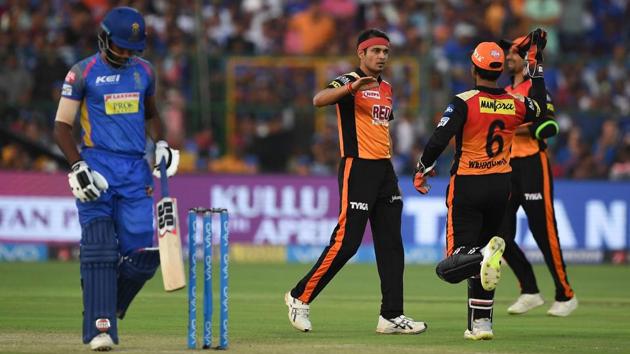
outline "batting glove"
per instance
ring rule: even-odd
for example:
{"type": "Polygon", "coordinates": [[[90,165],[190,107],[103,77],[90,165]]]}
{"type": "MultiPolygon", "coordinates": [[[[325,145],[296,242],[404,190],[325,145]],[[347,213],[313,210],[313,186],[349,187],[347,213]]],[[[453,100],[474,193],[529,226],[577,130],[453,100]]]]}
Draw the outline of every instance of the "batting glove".
{"type": "Polygon", "coordinates": [[[162,160],[164,160],[166,165],[166,173],[168,178],[176,174],[178,168],[179,160],[179,150],[173,149],[169,147],[166,141],[161,140],[156,143],[155,154],[155,163],[153,171],[153,175],[157,178],[160,178],[161,176],[159,165],[162,160]]]}
{"type": "Polygon", "coordinates": [[[86,162],[81,159],[72,165],[72,170],[68,175],[68,179],[71,190],[74,196],[82,202],[94,201],[100,197],[101,193],[108,189],[108,183],[104,176],[98,172],[90,169],[86,162]]]}

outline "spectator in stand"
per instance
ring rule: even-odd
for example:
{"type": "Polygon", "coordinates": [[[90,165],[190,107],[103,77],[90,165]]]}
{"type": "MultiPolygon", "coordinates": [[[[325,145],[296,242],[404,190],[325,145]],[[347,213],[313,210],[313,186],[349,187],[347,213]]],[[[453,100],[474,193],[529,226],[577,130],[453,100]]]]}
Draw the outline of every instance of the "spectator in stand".
{"type": "Polygon", "coordinates": [[[608,175],[609,170],[613,163],[616,157],[619,144],[620,134],[617,122],[610,119],[603,122],[601,133],[598,139],[593,146],[592,153],[597,164],[596,177],[604,177],[608,175]]]}
{"type": "MultiPolygon", "coordinates": [[[[314,55],[331,61],[327,68],[343,65],[343,55],[354,50],[354,38],[361,28],[376,26],[391,33],[391,48],[396,57],[419,58],[420,73],[409,71],[393,62],[386,75],[397,90],[399,116],[407,115],[406,107],[421,107],[408,114],[419,141],[426,140],[431,117],[437,114],[454,91],[470,85],[467,70],[467,59],[470,51],[479,38],[512,38],[528,31],[534,23],[544,23],[551,37],[556,37],[564,58],[556,63],[551,55],[545,78],[558,110],[566,114],[565,132],[572,125],[580,129],[585,161],[553,165],[560,177],[572,178],[574,171],[581,170],[580,176],[604,178],[612,162],[609,151],[604,167],[594,174],[577,166],[592,160],[598,166],[602,160],[587,146],[599,147],[597,135],[606,119],[613,117],[621,126],[630,120],[630,61],[627,54],[630,26],[630,5],[626,1],[592,0],[426,1],[384,0],[232,0],[204,1],[200,10],[190,1],[145,0],[141,1],[82,0],[64,1],[0,1],[0,63],[5,64],[0,71],[0,94],[7,96],[9,110],[0,109],[0,126],[6,128],[21,120],[35,120],[45,131],[54,117],[50,110],[60,98],[49,93],[57,84],[52,78],[60,76],[53,73],[68,67],[96,50],[95,32],[84,30],[98,23],[111,7],[133,3],[145,14],[149,39],[144,56],[154,62],[160,73],[156,98],[159,110],[183,116],[177,138],[185,148],[181,155],[200,160],[190,162],[198,172],[207,170],[209,161],[229,151],[213,141],[211,148],[196,144],[195,133],[206,130],[222,134],[228,114],[225,103],[229,94],[237,103],[236,121],[252,118],[256,125],[264,126],[273,117],[283,117],[283,129],[296,129],[298,136],[290,146],[283,166],[289,166],[288,161],[314,161],[313,148],[320,141],[314,111],[303,103],[318,86],[318,69],[295,69],[280,65],[276,67],[241,67],[234,73],[236,92],[228,90],[227,54],[273,56],[269,63],[287,55],[314,55]],[[210,78],[211,120],[200,116],[197,73],[195,19],[197,11],[201,17],[203,34],[210,54],[210,78]],[[417,84],[426,86],[420,97],[409,88],[417,84]],[[310,147],[297,145],[310,140],[310,147]],[[175,105],[174,96],[184,99],[175,105]],[[420,105],[411,104],[419,99],[420,105]]],[[[551,143],[550,158],[559,161],[571,156],[565,134],[551,143]]],[[[321,158],[319,171],[336,170],[328,158],[321,158]]],[[[618,150],[622,143],[618,140],[607,149],[618,150]]],[[[548,52],[554,51],[554,39],[550,37],[548,52]]],[[[15,126],[19,135],[26,129],[23,124],[15,126]]],[[[27,164],[26,168],[39,168],[34,164],[27,164]]]]}
{"type": "Polygon", "coordinates": [[[321,10],[320,0],[313,0],[305,11],[298,12],[289,20],[287,32],[285,38],[285,51],[289,54],[297,54],[310,55],[321,54],[321,51],[328,45],[335,34],[335,23],[332,17],[321,10]]]}
{"type": "Polygon", "coordinates": [[[630,132],[625,134],[624,142],[618,150],[617,155],[613,164],[610,170],[609,178],[612,180],[630,180],[630,132]]]}
{"type": "Polygon", "coordinates": [[[7,98],[7,102],[10,104],[16,104],[21,106],[25,106],[29,104],[31,97],[31,91],[33,87],[33,76],[18,62],[18,58],[14,55],[9,54],[8,56],[4,58],[2,67],[0,70],[0,91],[2,91],[7,98]]]}

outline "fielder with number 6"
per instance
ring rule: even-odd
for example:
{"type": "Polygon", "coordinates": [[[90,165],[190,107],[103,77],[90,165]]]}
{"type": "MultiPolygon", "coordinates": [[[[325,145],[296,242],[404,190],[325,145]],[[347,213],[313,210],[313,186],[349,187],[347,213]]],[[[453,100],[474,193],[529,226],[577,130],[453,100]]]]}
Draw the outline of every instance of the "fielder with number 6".
{"type": "Polygon", "coordinates": [[[546,43],[546,33],[538,28],[517,44],[516,49],[521,56],[525,58],[532,82],[531,98],[510,94],[496,84],[504,66],[504,50],[495,42],[481,42],[471,55],[471,73],[477,85],[474,89],[457,94],[445,110],[442,117],[419,159],[414,177],[414,186],[422,195],[429,192],[428,177],[434,176],[434,164],[451,139],[455,137],[456,149],[446,198],[447,210],[447,257],[437,265],[436,272],[440,278],[450,283],[468,282],[468,324],[463,337],[474,340],[493,339],[493,302],[495,288],[500,278],[501,259],[505,246],[504,240],[497,236],[509,199],[511,184],[510,152],[515,130],[523,123],[532,122],[538,138],[545,138],[557,134],[557,125],[548,123],[545,101],[546,94],[542,63],[542,52],[546,43]]]}
{"type": "MultiPolygon", "coordinates": [[[[146,38],[144,17],[132,7],[118,7],[111,10],[103,20],[98,38],[99,52],[75,64],[65,78],[56,118],[54,133],[56,141],[72,167],[68,177],[72,192],[76,198],[82,232],[80,246],[81,282],[83,294],[83,343],[89,343],[92,350],[104,351],[112,349],[114,343],[118,343],[117,318],[123,318],[132,300],[142,288],[145,282],[153,276],[159,264],[158,252],[150,248],[153,243],[153,183],[151,170],[144,156],[147,130],[156,143],[155,158],[156,164],[165,159],[167,176],[175,175],[178,164],[178,151],[170,148],[164,140],[161,121],[155,103],[155,71],[150,63],[138,57],[145,47],[146,38]],[[72,130],[77,113],[80,118],[82,141],[80,154],[77,149],[72,134],[72,130]],[[145,130],[147,122],[151,128],[145,130]]],[[[153,175],[160,176],[159,169],[154,167],[153,175]]]]}

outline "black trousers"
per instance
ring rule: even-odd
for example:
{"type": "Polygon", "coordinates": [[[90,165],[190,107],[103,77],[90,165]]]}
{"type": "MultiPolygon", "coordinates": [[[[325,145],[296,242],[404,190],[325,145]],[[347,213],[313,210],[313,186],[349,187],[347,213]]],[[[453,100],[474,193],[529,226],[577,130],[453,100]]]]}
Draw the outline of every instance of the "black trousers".
{"type": "MultiPolygon", "coordinates": [[[[481,247],[485,246],[492,237],[497,236],[509,197],[510,191],[510,173],[506,174],[472,175],[452,175],[448,186],[446,202],[448,210],[447,217],[447,256],[451,256],[455,250],[461,247],[459,253],[478,252],[481,247]]],[[[479,275],[468,279],[468,322],[468,330],[472,329],[474,320],[484,318],[493,319],[493,300],[495,291],[486,291],[482,286],[479,275]]]]}
{"type": "Polygon", "coordinates": [[[543,255],[548,268],[554,280],[556,292],[554,297],[558,301],[566,301],[572,298],[574,294],[567,277],[566,269],[559,240],[553,203],[553,181],[548,158],[544,151],[537,154],[522,158],[515,158],[511,160],[512,171],[512,195],[507,207],[501,231],[506,243],[506,248],[503,257],[514,272],[520,283],[522,293],[538,293],[539,291],[531,264],[515,241],[516,227],[516,216],[518,209],[522,206],[527,216],[529,227],[535,240],[543,255]]]}
{"type": "Polygon", "coordinates": [[[347,157],[342,159],[339,169],[338,177],[340,200],[340,210],[338,223],[335,227],[328,245],[310,271],[297,284],[290,294],[306,303],[312,302],[336,274],[357,251],[361,243],[368,220],[370,221],[378,270],[381,286],[382,300],[380,314],[386,318],[393,318],[403,314],[403,288],[404,254],[401,231],[402,200],[398,184],[398,180],[390,160],[370,160],[347,157]]]}
{"type": "Polygon", "coordinates": [[[447,217],[447,255],[450,256],[456,248],[463,246],[471,248],[484,246],[493,236],[497,236],[509,197],[510,189],[510,173],[504,174],[474,175],[452,175],[448,186],[446,202],[448,210],[447,217]]]}

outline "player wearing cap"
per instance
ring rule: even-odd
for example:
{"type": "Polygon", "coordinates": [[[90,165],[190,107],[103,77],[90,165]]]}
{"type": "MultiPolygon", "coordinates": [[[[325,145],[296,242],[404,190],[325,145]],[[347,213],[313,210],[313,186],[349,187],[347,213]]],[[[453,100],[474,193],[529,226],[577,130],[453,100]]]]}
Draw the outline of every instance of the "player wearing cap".
{"type": "Polygon", "coordinates": [[[475,89],[457,94],[448,106],[419,159],[414,177],[414,186],[422,194],[427,194],[430,188],[426,179],[434,174],[434,163],[454,136],[456,147],[449,185],[446,194],[447,213],[446,258],[437,265],[436,272],[441,279],[451,283],[458,283],[467,278],[468,284],[468,323],[464,338],[476,340],[493,338],[492,319],[494,290],[500,278],[500,261],[505,245],[503,239],[497,236],[510,193],[510,150],[515,129],[525,122],[534,122],[541,138],[555,134],[555,126],[545,125],[545,87],[541,65],[546,33],[539,29],[529,34],[517,47],[522,56],[527,56],[528,68],[532,74],[532,98],[512,95],[497,86],[497,80],[501,74],[504,64],[504,53],[500,46],[493,42],[481,42],[471,55],[471,72],[476,84],[475,89]]]}
{"type": "Polygon", "coordinates": [[[309,315],[310,304],[359,248],[367,222],[370,221],[381,287],[382,301],[376,332],[381,333],[417,334],[426,331],[426,324],[405,316],[403,310],[403,284],[404,256],[401,232],[402,201],[397,178],[390,160],[391,154],[389,123],[394,117],[392,111],[392,86],[380,77],[389,57],[389,39],[385,33],[375,29],[369,29],[358,35],[357,54],[361,65],[352,72],[339,76],[324,89],[316,94],[313,100],[315,106],[320,107],[333,104],[337,106],[341,159],[338,176],[340,200],[340,210],[338,222],[331,236],[330,242],[312,268],[284,298],[289,308],[289,318],[292,325],[300,331],[312,331],[309,315]]]}
{"type": "MultiPolygon", "coordinates": [[[[567,316],[577,308],[578,302],[569,283],[558,234],[553,203],[553,182],[549,160],[546,151],[547,146],[544,139],[539,138],[538,133],[542,126],[535,130],[532,124],[525,124],[516,129],[511,152],[512,182],[512,192],[500,232],[506,243],[504,259],[513,270],[521,285],[521,295],[508,309],[509,314],[521,314],[542,305],[544,301],[540,294],[532,267],[523,252],[515,242],[516,228],[516,215],[521,205],[527,216],[530,230],[543,255],[555,285],[555,301],[547,313],[553,316],[567,316]]],[[[512,84],[506,87],[507,92],[524,96],[531,96],[532,83],[525,69],[525,62],[518,54],[516,45],[525,38],[520,37],[511,42],[502,40],[503,47],[508,50],[506,57],[506,71],[512,75],[512,84]]],[[[554,107],[550,95],[547,93],[546,101],[548,121],[544,124],[558,126],[554,119],[554,107]]]]}
{"type": "MultiPolygon", "coordinates": [[[[83,342],[90,344],[91,349],[101,351],[110,350],[118,341],[117,318],[123,318],[131,302],[147,280],[153,276],[159,264],[159,252],[150,248],[153,243],[153,181],[150,167],[144,158],[147,129],[156,142],[155,162],[166,160],[167,175],[171,176],[177,171],[178,153],[163,140],[162,124],[155,103],[155,73],[152,64],[136,56],[145,48],[146,37],[144,18],[137,10],[127,7],[118,7],[111,10],[103,20],[98,38],[99,52],[75,64],[64,79],[54,130],[55,139],[72,168],[68,178],[72,193],[77,199],[77,205],[82,232],[80,244],[80,268],[83,303],[83,342]],[[77,115],[80,120],[82,134],[81,153],[77,148],[71,132],[77,115]]],[[[153,173],[159,177],[159,171],[153,173]]]]}

